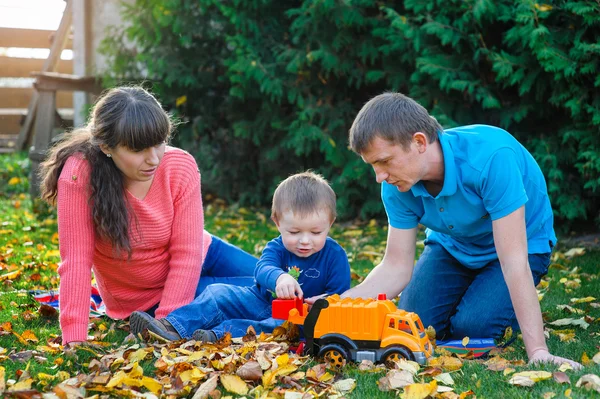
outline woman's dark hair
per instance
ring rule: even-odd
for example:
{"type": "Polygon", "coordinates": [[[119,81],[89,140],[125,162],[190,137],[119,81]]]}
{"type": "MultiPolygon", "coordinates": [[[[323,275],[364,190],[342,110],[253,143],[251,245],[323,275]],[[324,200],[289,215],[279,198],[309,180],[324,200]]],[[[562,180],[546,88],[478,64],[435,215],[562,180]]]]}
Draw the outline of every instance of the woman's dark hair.
{"type": "Polygon", "coordinates": [[[157,145],[168,140],[174,127],[169,115],[152,94],[140,87],[117,87],[109,90],[101,96],[94,106],[87,126],[65,134],[50,150],[40,169],[41,185],[41,197],[52,205],[56,204],[58,189],[58,180],[65,163],[70,156],[81,153],[89,163],[91,168],[90,189],[90,200],[92,208],[92,216],[96,234],[110,241],[116,254],[120,254],[124,251],[131,255],[131,245],[128,232],[130,221],[130,208],[126,198],[123,174],[107,156],[100,149],[101,145],[111,149],[122,146],[132,150],[140,150],[157,145]]]}

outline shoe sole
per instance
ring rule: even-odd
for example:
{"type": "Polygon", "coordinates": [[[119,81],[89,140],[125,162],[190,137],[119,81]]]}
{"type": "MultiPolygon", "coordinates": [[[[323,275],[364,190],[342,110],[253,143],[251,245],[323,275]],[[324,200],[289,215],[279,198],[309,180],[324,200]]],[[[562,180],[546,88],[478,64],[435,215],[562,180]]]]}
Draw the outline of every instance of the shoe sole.
{"type": "Polygon", "coordinates": [[[154,319],[153,317],[144,312],[135,311],[131,314],[130,319],[130,328],[131,332],[136,336],[141,333],[146,329],[148,329],[151,323],[154,319]]]}

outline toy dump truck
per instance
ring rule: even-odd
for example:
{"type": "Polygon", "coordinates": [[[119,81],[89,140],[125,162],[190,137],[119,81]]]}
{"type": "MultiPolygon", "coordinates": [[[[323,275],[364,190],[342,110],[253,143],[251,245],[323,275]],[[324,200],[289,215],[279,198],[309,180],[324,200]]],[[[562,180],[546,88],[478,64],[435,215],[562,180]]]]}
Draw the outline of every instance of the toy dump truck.
{"type": "Polygon", "coordinates": [[[380,294],[377,300],[373,299],[350,298],[340,299],[339,294],[315,301],[309,313],[307,304],[298,299],[292,300],[273,300],[273,317],[287,320],[295,324],[304,325],[304,335],[306,339],[305,353],[323,358],[333,367],[340,367],[346,359],[359,362],[365,359],[375,362],[389,363],[403,358],[425,364],[433,352],[433,348],[425,332],[421,321],[417,314],[398,309],[392,301],[386,299],[385,294],[380,294]]]}

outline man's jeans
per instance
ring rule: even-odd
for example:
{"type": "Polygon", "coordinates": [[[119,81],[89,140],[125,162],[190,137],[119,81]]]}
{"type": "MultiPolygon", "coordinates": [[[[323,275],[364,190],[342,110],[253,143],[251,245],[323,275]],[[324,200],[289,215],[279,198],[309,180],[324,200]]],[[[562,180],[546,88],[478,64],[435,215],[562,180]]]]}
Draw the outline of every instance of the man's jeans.
{"type": "Polygon", "coordinates": [[[244,336],[248,328],[251,324],[257,333],[263,332],[272,332],[274,328],[281,324],[283,320],[271,319],[272,308],[270,299],[261,294],[256,286],[246,287],[224,284],[214,284],[207,287],[198,298],[189,304],[173,311],[166,318],[178,332],[182,338],[190,338],[196,329],[212,330],[219,338],[229,331],[233,337],[244,336]]]}
{"type": "MultiPolygon", "coordinates": [[[[501,338],[509,325],[516,332],[519,328],[509,293],[498,259],[479,269],[471,269],[462,265],[438,243],[428,243],[425,248],[414,269],[412,279],[400,296],[399,308],[417,313],[426,327],[430,325],[435,328],[438,339],[461,339],[465,337],[478,338],[501,338]]],[[[529,254],[528,259],[535,286],[547,272],[550,262],[550,253],[545,254],[529,254]]]]}
{"type": "MultiPolygon", "coordinates": [[[[203,263],[200,279],[197,287],[195,297],[198,297],[209,285],[217,283],[229,284],[239,286],[252,286],[254,283],[254,270],[258,259],[239,248],[224,241],[213,235],[211,243],[205,259],[203,263]]],[[[159,304],[145,311],[149,314],[153,316],[159,304]]]]}

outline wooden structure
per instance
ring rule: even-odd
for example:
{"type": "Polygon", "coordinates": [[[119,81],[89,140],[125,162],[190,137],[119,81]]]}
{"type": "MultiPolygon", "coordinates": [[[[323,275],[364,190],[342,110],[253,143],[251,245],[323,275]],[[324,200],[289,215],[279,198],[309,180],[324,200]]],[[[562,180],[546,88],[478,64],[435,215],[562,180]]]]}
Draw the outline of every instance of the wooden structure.
{"type": "Polygon", "coordinates": [[[44,159],[51,142],[55,135],[55,127],[60,126],[65,127],[65,121],[59,113],[57,107],[60,96],[56,94],[66,92],[72,101],[72,92],[79,92],[99,94],[102,89],[94,77],[81,76],[65,73],[56,72],[61,54],[69,39],[73,21],[73,1],[82,4],[81,0],[66,0],[66,6],[58,29],[53,37],[49,55],[42,66],[41,71],[30,73],[35,79],[33,86],[33,90],[21,129],[15,143],[14,148],[18,150],[29,148],[29,157],[31,161],[30,191],[33,199],[39,195],[39,186],[38,173],[39,165],[44,159]]]}
{"type": "MultiPolygon", "coordinates": [[[[34,89],[32,85],[27,86],[1,85],[0,90],[0,152],[8,152],[17,148],[22,149],[24,145],[18,142],[18,135],[22,124],[25,120],[29,104],[34,96],[34,89]]],[[[68,74],[73,72],[73,62],[69,60],[60,60],[60,53],[54,61],[54,67],[50,69],[47,60],[40,59],[0,56],[0,78],[20,80],[29,77],[32,71],[52,70],[68,74]]],[[[7,48],[47,49],[51,47],[56,31],[9,28],[0,28],[0,47],[7,48]]],[[[72,96],[68,93],[62,91],[57,93],[57,105],[61,118],[66,126],[70,126],[73,116],[73,103],[72,96]]],[[[68,49],[72,48],[71,38],[68,34],[66,39],[62,46],[68,49]]]]}

